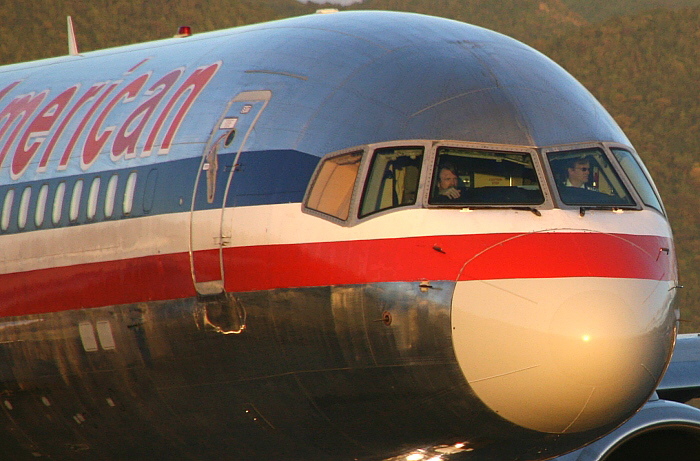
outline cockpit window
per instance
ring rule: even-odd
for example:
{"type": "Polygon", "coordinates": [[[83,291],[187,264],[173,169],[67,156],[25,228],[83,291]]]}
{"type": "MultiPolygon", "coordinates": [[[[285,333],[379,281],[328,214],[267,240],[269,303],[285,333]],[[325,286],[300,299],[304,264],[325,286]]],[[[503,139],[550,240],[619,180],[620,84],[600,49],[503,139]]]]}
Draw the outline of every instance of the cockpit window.
{"type": "Polygon", "coordinates": [[[423,158],[423,147],[392,147],[379,149],[375,151],[370,168],[360,207],[359,218],[387,209],[416,204],[416,202],[423,158]]]}
{"type": "Polygon", "coordinates": [[[608,207],[631,206],[635,205],[634,201],[601,149],[595,148],[590,148],[563,152],[549,153],[548,158],[551,169],[555,178],[560,197],[564,204],[579,206],[599,206],[608,207]]]}
{"type": "Polygon", "coordinates": [[[438,150],[429,203],[441,205],[530,205],[543,204],[544,198],[530,154],[518,152],[498,152],[464,148],[453,148],[443,147],[438,150]]]}
{"type": "Polygon", "coordinates": [[[660,201],[653,188],[650,181],[643,171],[641,166],[629,151],[622,149],[613,148],[612,151],[624,171],[644,203],[649,206],[663,213],[663,208],[660,201]]]}
{"type": "Polygon", "coordinates": [[[335,156],[325,159],[319,169],[309,193],[306,205],[309,208],[342,220],[348,219],[352,194],[362,158],[362,152],[353,152],[335,156]]]}

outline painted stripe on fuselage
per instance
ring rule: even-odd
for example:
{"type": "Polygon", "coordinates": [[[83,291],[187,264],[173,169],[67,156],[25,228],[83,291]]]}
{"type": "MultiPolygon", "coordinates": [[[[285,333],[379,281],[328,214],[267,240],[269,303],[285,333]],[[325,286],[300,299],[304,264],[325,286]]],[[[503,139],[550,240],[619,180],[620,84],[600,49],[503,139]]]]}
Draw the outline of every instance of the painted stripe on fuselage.
{"type": "Polygon", "coordinates": [[[660,246],[668,245],[668,240],[659,237],[589,233],[538,233],[534,234],[490,234],[451,236],[432,236],[396,239],[315,243],[307,244],[246,247],[226,250],[230,253],[225,260],[226,286],[229,291],[248,291],[287,287],[314,286],[424,280],[482,280],[573,277],[598,277],[667,280],[670,274],[666,259],[659,261],[655,259],[660,246]],[[488,252],[490,257],[480,257],[488,252]],[[570,259],[562,255],[570,254],[570,259]]]}
{"type": "MultiPolygon", "coordinates": [[[[421,237],[224,248],[224,266],[226,290],[235,292],[264,290],[287,287],[303,287],[420,280],[478,280],[518,278],[600,277],[668,280],[671,275],[666,258],[655,258],[659,248],[670,244],[667,238],[652,236],[614,235],[598,233],[487,234],[421,237]],[[584,264],[572,264],[561,256],[573,246],[578,257],[585,253],[584,264]],[[493,252],[489,258],[479,258],[487,252],[493,252]]],[[[4,299],[0,316],[14,316],[194,296],[188,252],[177,252],[11,273],[0,276],[0,299],[4,299]]],[[[203,255],[218,263],[218,250],[204,250],[203,255]]]]}
{"type": "MultiPolygon", "coordinates": [[[[244,152],[227,198],[226,225],[230,226],[231,240],[223,252],[226,289],[237,292],[281,288],[399,281],[596,276],[653,279],[672,278],[665,256],[657,265],[649,262],[659,257],[659,248],[671,248],[667,221],[657,213],[649,210],[616,212],[589,210],[583,219],[576,210],[544,209],[539,217],[528,211],[503,209],[475,210],[408,208],[381,214],[348,228],[301,212],[300,200],[319,158],[295,151],[244,152]],[[586,264],[565,264],[564,254],[576,259],[589,254],[586,264]],[[497,259],[478,256],[487,250],[494,255],[501,251],[497,259]]],[[[221,202],[234,154],[221,154],[214,204],[206,203],[206,194],[199,194],[192,216],[188,208],[200,157],[139,168],[132,213],[104,217],[107,175],[120,174],[117,196],[123,196],[127,174],[134,169],[105,172],[93,220],[86,219],[87,189],[97,174],[85,174],[58,179],[3,186],[0,193],[16,187],[16,198],[30,185],[33,190],[27,228],[18,229],[19,199],[14,202],[0,257],[0,316],[12,316],[194,296],[189,257],[190,221],[193,217],[206,232],[195,236],[193,244],[206,262],[203,270],[218,267],[217,234],[221,221],[221,202]],[[79,178],[86,182],[78,219],[70,222],[65,209],[59,223],[51,224],[51,207],[57,183],[66,179],[68,193],[79,178]],[[43,184],[50,186],[43,226],[35,225],[36,198],[43,184]],[[158,180],[147,179],[156,170],[158,180]]],[[[219,273],[200,274],[215,280],[219,273]]]]}
{"type": "MultiPolygon", "coordinates": [[[[200,163],[200,156],[193,158],[159,163],[135,168],[120,169],[4,185],[0,185],[0,209],[8,192],[14,190],[15,199],[10,204],[7,229],[0,230],[1,235],[51,230],[62,227],[87,226],[120,220],[131,220],[136,217],[161,215],[188,211],[191,205],[192,190],[200,163]],[[126,214],[119,210],[122,201],[116,202],[117,208],[112,216],[105,216],[105,207],[107,183],[115,175],[118,179],[115,195],[118,199],[124,197],[127,178],[134,171],[137,175],[134,207],[126,214]],[[87,190],[96,178],[101,178],[101,187],[97,195],[95,216],[87,218],[87,190]],[[83,193],[78,205],[78,215],[72,220],[69,215],[68,208],[74,186],[79,180],[84,183],[83,193]],[[27,211],[28,218],[24,227],[19,227],[20,202],[19,197],[27,188],[31,188],[31,197],[27,211]],[[37,198],[40,188],[45,185],[49,188],[43,219],[39,226],[36,222],[37,198]],[[57,187],[64,182],[66,193],[58,220],[54,222],[52,214],[57,187]]],[[[246,206],[275,204],[301,201],[310,178],[318,161],[318,157],[292,150],[246,152],[241,155],[233,184],[227,198],[227,206],[246,206]]],[[[230,170],[235,158],[235,153],[221,153],[219,157],[219,172],[216,179],[214,203],[208,203],[204,194],[195,202],[195,210],[220,209],[230,170]]],[[[199,186],[206,190],[206,179],[199,186]]]]}
{"type": "MultiPolygon", "coordinates": [[[[620,213],[588,211],[584,222],[574,210],[543,210],[540,217],[530,212],[504,209],[482,210],[466,213],[456,209],[401,209],[377,216],[353,227],[344,227],[302,212],[299,202],[271,205],[238,207],[226,210],[226,223],[231,236],[227,248],[287,245],[322,244],[336,242],[382,241],[433,236],[464,236],[497,235],[495,242],[517,235],[540,233],[598,233],[630,236],[629,229],[635,229],[634,235],[640,238],[658,238],[668,243],[670,238],[665,220],[658,213],[651,211],[632,211],[620,213]]],[[[25,272],[62,266],[97,263],[185,252],[189,250],[190,219],[195,219],[201,227],[210,231],[197,236],[193,247],[204,250],[217,248],[215,237],[221,224],[221,209],[195,211],[194,216],[187,211],[118,219],[82,225],[73,225],[38,231],[3,235],[3,251],[0,255],[0,273],[25,272]]],[[[524,255],[522,260],[536,260],[539,250],[531,255],[524,255]]],[[[563,258],[574,248],[561,248],[563,258]]],[[[432,244],[441,245],[437,238],[432,244]]]]}

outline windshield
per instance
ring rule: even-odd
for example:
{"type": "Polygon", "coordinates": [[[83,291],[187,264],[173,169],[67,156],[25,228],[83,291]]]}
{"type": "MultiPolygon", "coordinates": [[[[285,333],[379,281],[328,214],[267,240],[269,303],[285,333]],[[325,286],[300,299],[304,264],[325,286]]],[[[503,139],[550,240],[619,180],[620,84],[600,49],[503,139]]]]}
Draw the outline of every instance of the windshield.
{"type": "Polygon", "coordinates": [[[540,187],[530,154],[518,152],[502,152],[463,148],[453,148],[445,147],[438,150],[429,203],[443,205],[535,205],[544,203],[544,197],[540,187]]]}
{"type": "Polygon", "coordinates": [[[391,147],[376,150],[373,157],[364,191],[360,208],[360,218],[387,209],[416,204],[417,195],[423,158],[423,147],[391,147]]]}
{"type": "Polygon", "coordinates": [[[309,208],[342,220],[348,219],[352,195],[362,156],[362,152],[354,152],[333,156],[323,160],[317,172],[308,197],[305,205],[309,208]]]}
{"type": "Polygon", "coordinates": [[[610,163],[602,150],[598,148],[590,148],[547,154],[551,169],[554,175],[561,200],[565,205],[604,207],[631,206],[635,205],[634,201],[610,163]]]}
{"type": "Polygon", "coordinates": [[[648,206],[652,207],[663,213],[663,208],[659,199],[654,190],[650,180],[645,174],[641,166],[636,160],[632,154],[626,150],[613,148],[612,151],[618,161],[640,196],[643,202],[648,206]]]}

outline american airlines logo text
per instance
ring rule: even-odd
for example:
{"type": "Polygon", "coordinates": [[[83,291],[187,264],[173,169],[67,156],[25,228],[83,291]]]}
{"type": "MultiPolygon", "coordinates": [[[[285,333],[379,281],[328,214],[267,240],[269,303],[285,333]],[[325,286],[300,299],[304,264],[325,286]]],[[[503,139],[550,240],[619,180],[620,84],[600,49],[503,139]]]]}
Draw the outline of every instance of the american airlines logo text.
{"type": "MultiPolygon", "coordinates": [[[[11,152],[10,176],[14,180],[19,179],[33,162],[37,162],[37,172],[45,172],[53,155],[59,156],[57,170],[66,170],[71,157],[79,158],[82,170],[89,170],[102,152],[109,152],[112,161],[136,157],[138,142],[143,142],[139,155],[146,158],[156,150],[158,154],[168,154],[174,138],[191,106],[222,65],[220,61],[195,69],[176,87],[185,72],[184,68],[174,69],[148,86],[153,72],[149,71],[127,83],[123,80],[96,82],[81,93],[81,84],[72,85],[50,100],[50,90],[35,91],[17,95],[0,110],[0,169],[11,152]],[[110,115],[119,104],[127,104],[136,100],[139,95],[147,97],[125,117],[121,116],[110,124],[110,115]],[[66,129],[72,121],[71,130],[66,129]]],[[[17,80],[0,90],[0,102],[23,81],[17,80]]]]}

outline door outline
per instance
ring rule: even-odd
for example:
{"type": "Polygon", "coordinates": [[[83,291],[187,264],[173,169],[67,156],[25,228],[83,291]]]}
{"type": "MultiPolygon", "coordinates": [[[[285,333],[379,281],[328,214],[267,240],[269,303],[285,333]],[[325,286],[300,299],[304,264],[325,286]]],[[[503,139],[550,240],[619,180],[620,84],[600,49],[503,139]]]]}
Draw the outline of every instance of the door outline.
{"type": "MultiPolygon", "coordinates": [[[[211,133],[202,155],[192,194],[189,225],[189,255],[192,280],[198,295],[203,296],[219,295],[225,292],[224,283],[225,279],[224,268],[223,249],[231,243],[233,228],[232,222],[226,219],[226,203],[234,175],[238,168],[240,157],[255,126],[272,96],[272,92],[268,90],[255,90],[241,92],[230,100],[211,133]],[[217,229],[216,234],[206,229],[202,230],[202,224],[196,217],[195,208],[198,191],[203,177],[207,177],[207,201],[214,204],[216,193],[216,180],[220,167],[218,157],[227,138],[239,120],[251,113],[253,108],[255,113],[238,147],[226,181],[219,208],[217,229]],[[212,237],[214,249],[218,251],[218,277],[208,280],[202,277],[202,266],[195,253],[200,250],[197,239],[212,237]],[[230,112],[236,108],[236,103],[246,103],[235,118],[230,112]],[[253,107],[257,103],[262,103],[258,108],[253,107]]],[[[213,255],[209,254],[211,260],[213,255]]],[[[213,260],[209,262],[213,265],[213,260]]]]}

